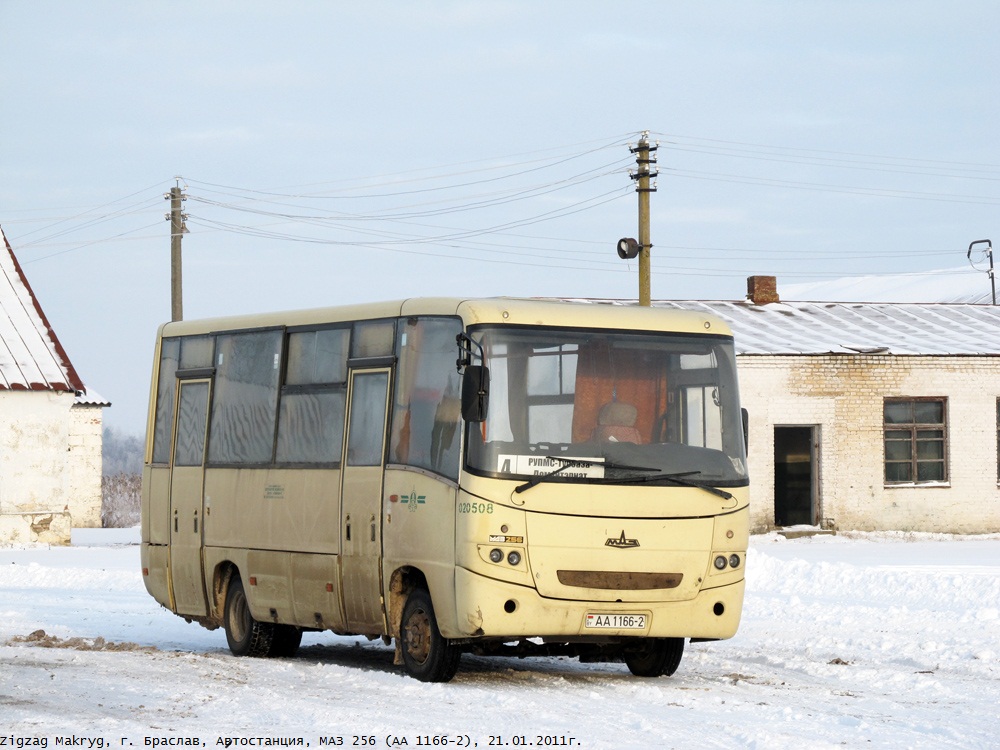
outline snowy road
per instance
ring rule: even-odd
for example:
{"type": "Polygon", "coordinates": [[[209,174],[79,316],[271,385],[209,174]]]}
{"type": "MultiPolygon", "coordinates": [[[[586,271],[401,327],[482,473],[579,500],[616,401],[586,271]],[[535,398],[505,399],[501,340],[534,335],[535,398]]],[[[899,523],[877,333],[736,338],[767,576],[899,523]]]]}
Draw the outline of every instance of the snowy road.
{"type": "Polygon", "coordinates": [[[677,675],[648,681],[632,677],[623,665],[587,665],[561,658],[531,660],[464,658],[457,678],[447,685],[426,685],[404,676],[382,643],[310,633],[296,659],[272,661],[231,658],[221,631],[209,632],[163,610],[144,592],[138,556],[134,530],[78,532],[71,548],[0,550],[0,745],[31,737],[46,738],[48,748],[68,744],[57,739],[75,736],[96,747],[153,747],[146,739],[195,739],[206,746],[224,747],[224,739],[287,738],[319,747],[323,738],[343,737],[343,746],[424,746],[446,733],[451,747],[539,745],[590,748],[813,748],[836,747],[1000,748],[1000,535],[973,538],[882,534],[786,541],[774,535],[753,537],[749,558],[747,598],[740,633],[728,642],[689,645],[677,675]]]}

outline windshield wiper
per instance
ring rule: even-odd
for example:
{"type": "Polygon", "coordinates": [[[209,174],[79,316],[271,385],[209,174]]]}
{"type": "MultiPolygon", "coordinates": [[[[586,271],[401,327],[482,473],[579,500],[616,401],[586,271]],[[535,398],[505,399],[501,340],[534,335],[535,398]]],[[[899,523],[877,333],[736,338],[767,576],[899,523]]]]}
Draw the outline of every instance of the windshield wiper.
{"type": "Polygon", "coordinates": [[[624,470],[645,471],[660,471],[656,468],[625,465],[601,461],[565,458],[553,456],[544,456],[549,460],[563,462],[560,466],[546,473],[537,475],[515,488],[515,493],[521,493],[535,486],[541,482],[555,475],[572,466],[600,466],[606,469],[608,468],[624,470]]]}
{"type": "Polygon", "coordinates": [[[664,480],[675,485],[696,488],[700,489],[728,500],[734,497],[731,493],[712,486],[685,479],[685,477],[702,473],[698,470],[682,472],[665,473],[650,475],[620,478],[610,481],[616,483],[648,482],[664,480]]]}
{"type": "MultiPolygon", "coordinates": [[[[594,479],[595,483],[611,484],[663,481],[679,486],[697,488],[728,500],[734,497],[731,493],[715,487],[686,479],[686,477],[701,474],[700,469],[682,472],[662,473],[625,477],[594,479]]],[[[515,493],[521,493],[535,486],[541,482],[573,466],[590,466],[599,465],[606,469],[651,472],[659,472],[659,468],[637,466],[590,460],[545,456],[549,460],[562,462],[560,466],[546,473],[537,475],[515,488],[515,493]]]]}

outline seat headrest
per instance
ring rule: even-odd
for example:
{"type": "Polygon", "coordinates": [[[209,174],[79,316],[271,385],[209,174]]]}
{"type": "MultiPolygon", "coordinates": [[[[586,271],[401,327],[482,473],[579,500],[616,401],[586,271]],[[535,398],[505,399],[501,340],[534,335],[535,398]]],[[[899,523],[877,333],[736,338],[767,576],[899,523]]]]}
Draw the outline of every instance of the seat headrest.
{"type": "Polygon", "coordinates": [[[601,407],[598,416],[598,425],[603,426],[623,426],[630,427],[634,426],[637,418],[637,408],[633,405],[622,402],[613,401],[605,404],[601,407]]]}

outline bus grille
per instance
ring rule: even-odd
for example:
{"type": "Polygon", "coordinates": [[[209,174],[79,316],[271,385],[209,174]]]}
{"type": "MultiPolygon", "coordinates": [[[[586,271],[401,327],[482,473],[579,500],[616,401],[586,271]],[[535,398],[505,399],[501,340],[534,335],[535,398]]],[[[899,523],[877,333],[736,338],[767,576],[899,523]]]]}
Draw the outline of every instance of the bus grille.
{"type": "Polygon", "coordinates": [[[647,590],[676,588],[681,582],[684,574],[678,573],[600,571],[557,570],[557,577],[560,583],[566,586],[607,590],[647,590]]]}

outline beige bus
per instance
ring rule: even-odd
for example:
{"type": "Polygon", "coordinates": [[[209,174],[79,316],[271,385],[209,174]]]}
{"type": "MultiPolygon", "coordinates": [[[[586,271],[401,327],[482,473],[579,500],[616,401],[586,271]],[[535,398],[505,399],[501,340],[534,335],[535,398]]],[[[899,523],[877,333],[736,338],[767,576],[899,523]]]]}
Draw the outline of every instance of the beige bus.
{"type": "Polygon", "coordinates": [[[164,324],[156,341],[142,492],[142,567],[146,589],[159,603],[187,620],[223,630],[234,655],[292,656],[304,631],[330,631],[395,641],[395,662],[420,681],[448,681],[456,674],[461,655],[572,655],[583,661],[623,662],[635,676],[671,675],[678,667],[686,640],[715,640],[734,636],[741,616],[748,531],[748,477],[732,333],[721,320],[706,314],[617,305],[495,298],[478,300],[427,299],[164,324]]]}

